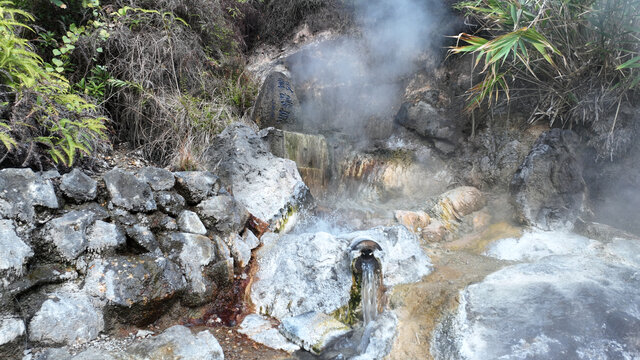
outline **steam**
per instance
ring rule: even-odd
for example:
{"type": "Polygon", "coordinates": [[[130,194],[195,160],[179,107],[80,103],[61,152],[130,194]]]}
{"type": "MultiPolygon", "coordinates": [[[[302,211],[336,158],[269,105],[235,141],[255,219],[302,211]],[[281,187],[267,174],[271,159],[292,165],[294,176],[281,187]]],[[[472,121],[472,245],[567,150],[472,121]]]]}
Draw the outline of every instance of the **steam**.
{"type": "Polygon", "coordinates": [[[447,34],[445,10],[440,0],[362,0],[355,5],[355,18],[361,34],[310,45],[303,51],[289,58],[288,65],[299,90],[302,109],[301,119],[306,130],[338,131],[353,134],[367,133],[375,137],[388,137],[392,124],[392,117],[397,110],[404,88],[402,81],[417,68],[420,56],[431,50],[438,52],[443,36],[447,34]]]}

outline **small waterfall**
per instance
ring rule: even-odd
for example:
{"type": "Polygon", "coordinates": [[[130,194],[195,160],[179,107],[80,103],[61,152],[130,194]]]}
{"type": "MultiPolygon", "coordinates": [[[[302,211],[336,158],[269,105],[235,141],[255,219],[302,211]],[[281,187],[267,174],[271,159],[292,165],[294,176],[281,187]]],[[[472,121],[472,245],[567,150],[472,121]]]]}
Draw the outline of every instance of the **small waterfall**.
{"type": "Polygon", "coordinates": [[[367,259],[362,262],[362,272],[361,293],[362,309],[365,326],[375,319],[377,315],[377,293],[376,264],[374,259],[367,259]]]}

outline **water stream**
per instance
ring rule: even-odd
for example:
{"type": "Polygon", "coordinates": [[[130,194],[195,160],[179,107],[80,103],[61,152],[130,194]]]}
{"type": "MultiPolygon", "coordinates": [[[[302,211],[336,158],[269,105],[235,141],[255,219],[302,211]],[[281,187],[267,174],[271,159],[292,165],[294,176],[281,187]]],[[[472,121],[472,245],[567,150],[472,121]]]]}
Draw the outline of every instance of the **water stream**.
{"type": "Polygon", "coordinates": [[[365,326],[375,319],[377,314],[377,278],[375,270],[375,266],[376,264],[374,259],[362,260],[362,278],[361,289],[362,309],[364,324],[365,326]]]}

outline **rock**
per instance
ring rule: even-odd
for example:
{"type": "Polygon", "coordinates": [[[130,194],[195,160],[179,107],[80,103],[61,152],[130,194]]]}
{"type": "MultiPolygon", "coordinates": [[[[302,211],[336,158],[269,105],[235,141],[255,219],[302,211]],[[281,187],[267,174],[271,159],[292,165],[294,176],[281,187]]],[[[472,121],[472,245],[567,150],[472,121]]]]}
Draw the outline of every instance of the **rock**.
{"type": "Polygon", "coordinates": [[[126,244],[126,239],[124,233],[114,224],[105,222],[97,219],[94,224],[88,229],[87,234],[88,250],[94,252],[102,252],[110,250],[113,250],[126,244]]]}
{"type": "Polygon", "coordinates": [[[581,358],[598,359],[631,359],[640,357],[640,346],[637,341],[640,318],[637,308],[640,298],[640,278],[637,267],[625,266],[601,257],[587,256],[547,256],[535,262],[509,266],[487,276],[482,282],[468,286],[460,295],[460,304],[455,314],[445,319],[437,328],[431,343],[431,351],[435,359],[577,359],[581,358]]]}
{"type": "Polygon", "coordinates": [[[300,349],[300,347],[290,342],[287,338],[282,335],[275,324],[265,317],[257,314],[249,314],[240,325],[238,332],[247,336],[254,341],[274,349],[281,350],[291,353],[300,349]]]}
{"type": "Polygon", "coordinates": [[[250,293],[252,302],[259,313],[267,314],[281,320],[287,317],[295,316],[312,311],[331,313],[347,304],[352,284],[352,278],[346,240],[342,241],[327,233],[317,233],[315,234],[287,235],[279,236],[270,232],[262,236],[263,245],[256,253],[258,268],[250,293]]]}
{"type": "Polygon", "coordinates": [[[87,229],[95,220],[95,213],[86,210],[80,211],[74,210],[50,221],[46,224],[42,232],[42,239],[44,243],[52,245],[55,254],[64,260],[70,261],[75,259],[87,249],[88,243],[86,235],[87,229]]]}
{"type": "Polygon", "coordinates": [[[168,214],[173,216],[177,216],[181,213],[185,206],[185,199],[180,195],[174,192],[160,191],[155,194],[155,200],[159,209],[164,212],[168,214]]]}
{"type": "Polygon", "coordinates": [[[269,145],[269,149],[275,156],[295,161],[299,172],[305,184],[313,191],[320,193],[325,190],[330,178],[330,170],[329,151],[327,142],[324,136],[286,131],[273,128],[268,128],[261,131],[259,135],[265,138],[269,145]]]}
{"type": "Polygon", "coordinates": [[[350,328],[332,317],[323,313],[312,311],[296,316],[283,319],[280,328],[281,332],[289,339],[306,350],[318,355],[331,341],[349,332],[350,328]]]}
{"type": "Polygon", "coordinates": [[[436,108],[427,102],[422,100],[415,103],[409,102],[403,103],[394,120],[402,126],[414,131],[420,135],[432,139],[445,140],[452,144],[456,143],[460,135],[456,128],[452,125],[454,122],[447,118],[444,112],[436,108]]]}
{"type": "Polygon", "coordinates": [[[126,353],[134,359],[168,359],[195,360],[224,360],[224,355],[221,347],[216,339],[209,330],[204,330],[194,334],[186,326],[176,325],[167,329],[161,334],[155,337],[146,338],[139,343],[133,345],[126,350],[126,353]]]}
{"type": "Polygon", "coordinates": [[[136,176],[141,180],[147,183],[154,191],[158,191],[169,190],[174,186],[175,180],[174,176],[169,170],[153,167],[145,167],[137,172],[136,176]]]}
{"type": "Polygon", "coordinates": [[[126,234],[130,237],[134,244],[144,252],[154,252],[159,249],[159,245],[152,231],[146,226],[137,224],[126,227],[126,234]]]}
{"type": "Polygon", "coordinates": [[[174,173],[176,180],[176,188],[181,195],[185,198],[188,203],[194,205],[208,197],[217,195],[221,187],[218,177],[207,171],[192,171],[188,172],[178,172],[174,173]]]}
{"type": "Polygon", "coordinates": [[[243,232],[243,233],[242,237],[245,243],[249,247],[251,251],[252,250],[258,247],[261,243],[259,239],[254,234],[251,230],[247,229],[243,232]]]}
{"type": "Polygon", "coordinates": [[[577,136],[571,130],[553,129],[544,133],[540,136],[514,176],[510,186],[510,190],[519,220],[527,224],[536,226],[547,230],[571,227],[575,221],[586,209],[587,190],[582,174],[582,166],[577,158],[576,151],[577,136]]]}
{"type": "Polygon", "coordinates": [[[213,299],[216,294],[217,286],[214,277],[210,271],[210,266],[220,261],[224,261],[228,258],[224,252],[217,244],[205,236],[187,233],[172,233],[167,236],[161,238],[161,245],[165,253],[167,253],[169,258],[179,264],[187,280],[187,292],[183,299],[184,302],[190,306],[200,305],[213,299]]]}
{"type": "Polygon", "coordinates": [[[417,232],[424,228],[430,224],[431,220],[428,214],[422,211],[412,212],[414,211],[409,211],[395,210],[395,217],[398,222],[406,227],[413,232],[417,232]]]}
{"type": "Polygon", "coordinates": [[[95,199],[97,195],[97,182],[78,169],[74,169],[69,173],[62,176],[60,188],[66,196],[79,202],[90,201],[95,199]]]}
{"type": "Polygon", "coordinates": [[[0,220],[0,249],[3,249],[0,253],[0,277],[1,275],[4,279],[8,273],[22,274],[24,268],[28,259],[35,254],[33,250],[18,237],[12,220],[0,220]]]}
{"type": "Polygon", "coordinates": [[[208,198],[197,205],[196,210],[205,225],[210,229],[215,229],[224,234],[235,233],[239,233],[246,225],[249,215],[245,207],[230,195],[219,195],[208,198]]]}
{"type": "Polygon", "coordinates": [[[156,212],[150,216],[147,219],[152,230],[161,231],[174,231],[178,230],[178,225],[176,220],[170,216],[160,212],[156,212]]]}
{"type": "Polygon", "coordinates": [[[165,311],[171,300],[185,289],[186,283],[178,266],[167,259],[148,256],[120,256],[104,259],[96,259],[90,263],[88,269],[83,290],[89,294],[107,302],[107,319],[114,318],[122,322],[142,326],[154,321],[165,311]]]}
{"type": "Polygon", "coordinates": [[[194,335],[186,326],[176,325],[167,329],[161,335],[139,339],[131,343],[105,343],[93,344],[85,350],[73,355],[68,347],[55,349],[49,348],[36,355],[32,360],[147,360],[151,359],[158,360],[171,360],[175,359],[186,360],[224,360],[224,355],[222,349],[216,339],[209,330],[204,330],[194,335]]]}
{"type": "Polygon", "coordinates": [[[111,197],[111,202],[115,205],[130,211],[139,212],[144,212],[156,210],[156,205],[151,188],[148,184],[140,180],[130,172],[116,168],[104,174],[103,178],[111,197]]]}
{"type": "Polygon", "coordinates": [[[274,71],[267,76],[262,85],[254,106],[252,117],[255,123],[262,128],[273,126],[279,128],[287,125],[294,124],[297,117],[300,111],[300,105],[297,97],[290,80],[284,73],[274,71]]]}
{"type": "Polygon", "coordinates": [[[463,186],[448,191],[441,195],[436,205],[431,210],[431,212],[443,220],[447,222],[454,220],[461,220],[463,217],[481,209],[485,206],[486,202],[482,193],[477,188],[468,186],[463,186]]]}
{"type": "Polygon", "coordinates": [[[231,236],[231,246],[230,248],[232,257],[233,257],[235,265],[236,264],[241,268],[246,267],[251,259],[251,249],[239,235],[235,234],[231,236]]]}
{"type": "Polygon", "coordinates": [[[184,232],[197,234],[204,235],[207,233],[207,230],[197,214],[193,212],[188,210],[184,210],[180,215],[177,220],[180,231],[184,232]]]}
{"type": "Polygon", "coordinates": [[[34,206],[41,206],[56,210],[59,206],[55,193],[54,188],[50,180],[44,180],[30,169],[2,169],[0,172],[0,199],[4,200],[2,208],[3,216],[7,218],[16,218],[26,222],[32,222],[35,214],[34,210],[34,206]]]}
{"type": "Polygon", "coordinates": [[[22,353],[23,338],[24,338],[26,328],[23,320],[17,316],[12,314],[2,313],[4,314],[0,314],[0,353],[7,358],[18,358],[22,353]]]}
{"type": "Polygon", "coordinates": [[[66,293],[55,294],[43,303],[40,309],[31,320],[29,324],[29,337],[30,341],[48,344],[67,344],[71,345],[84,343],[96,338],[100,332],[104,330],[104,321],[102,311],[93,305],[88,295],[81,293],[70,294],[66,293]]]}
{"type": "Polygon", "coordinates": [[[236,200],[243,204],[252,215],[268,223],[274,229],[284,227],[291,213],[311,201],[309,190],[302,180],[293,161],[275,157],[268,150],[268,145],[249,126],[238,124],[232,124],[213,140],[212,145],[205,153],[205,165],[210,170],[217,173],[225,183],[230,185],[233,194],[236,200]]]}

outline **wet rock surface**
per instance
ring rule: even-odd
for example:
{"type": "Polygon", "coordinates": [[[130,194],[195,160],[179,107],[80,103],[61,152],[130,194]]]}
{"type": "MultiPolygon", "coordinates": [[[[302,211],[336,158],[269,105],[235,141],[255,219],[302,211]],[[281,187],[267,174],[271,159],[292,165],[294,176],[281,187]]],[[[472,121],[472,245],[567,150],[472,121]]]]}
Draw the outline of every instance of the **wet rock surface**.
{"type": "Polygon", "coordinates": [[[437,330],[431,345],[435,359],[538,358],[632,358],[640,356],[640,348],[635,340],[640,322],[636,304],[640,299],[638,269],[634,252],[640,245],[637,240],[617,238],[604,247],[593,240],[570,234],[539,232],[521,237],[515,245],[511,239],[500,240],[489,251],[490,255],[508,259],[524,259],[532,262],[509,266],[486,277],[482,282],[470,286],[460,293],[460,305],[453,315],[445,318],[437,330]]]}
{"type": "Polygon", "coordinates": [[[274,349],[283,350],[290,353],[299,350],[300,346],[296,345],[288,340],[278,329],[276,324],[266,317],[256,314],[249,314],[243,321],[238,332],[246,335],[253,340],[274,349]]]}
{"type": "Polygon", "coordinates": [[[280,328],[282,333],[290,340],[306,350],[317,354],[322,352],[329,342],[349,332],[350,328],[332,317],[323,313],[313,311],[296,316],[283,319],[280,328]]]}

